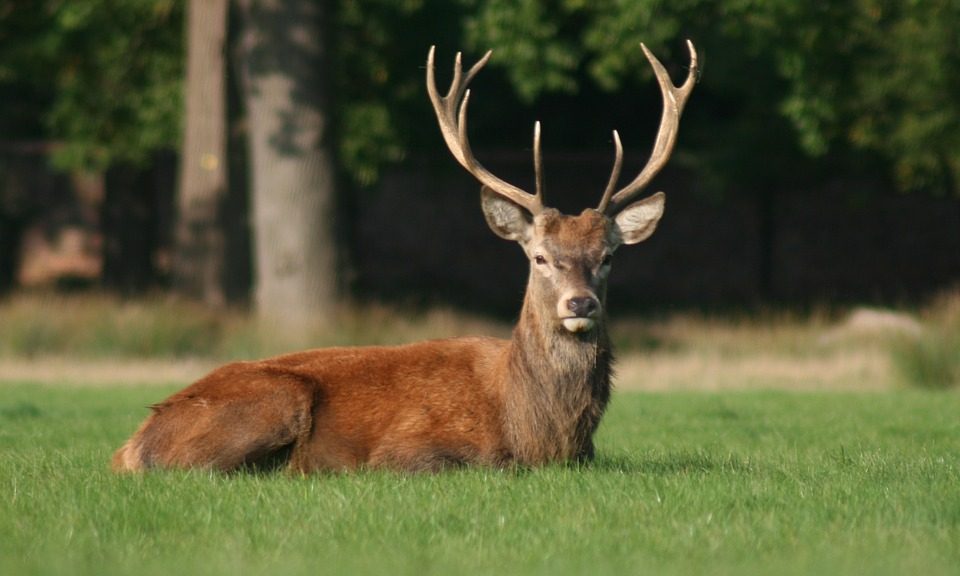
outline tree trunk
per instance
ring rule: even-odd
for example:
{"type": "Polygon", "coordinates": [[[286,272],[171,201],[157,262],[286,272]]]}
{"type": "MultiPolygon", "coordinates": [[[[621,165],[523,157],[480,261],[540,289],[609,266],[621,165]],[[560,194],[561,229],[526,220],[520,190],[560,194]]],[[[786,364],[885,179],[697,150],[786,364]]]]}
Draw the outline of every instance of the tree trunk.
{"type": "Polygon", "coordinates": [[[301,335],[312,326],[331,317],[336,303],[336,274],[337,254],[334,230],[335,188],[334,167],[330,150],[324,75],[327,65],[323,42],[323,2],[312,0],[239,0],[243,23],[239,52],[244,86],[251,164],[251,205],[254,229],[255,303],[261,317],[277,324],[288,334],[301,335]]]}
{"type": "Polygon", "coordinates": [[[228,0],[190,0],[187,14],[188,52],[186,87],[186,119],[182,153],[173,275],[176,292],[216,307],[223,306],[226,301],[224,285],[225,239],[221,210],[227,187],[226,134],[225,48],[228,0]]]}

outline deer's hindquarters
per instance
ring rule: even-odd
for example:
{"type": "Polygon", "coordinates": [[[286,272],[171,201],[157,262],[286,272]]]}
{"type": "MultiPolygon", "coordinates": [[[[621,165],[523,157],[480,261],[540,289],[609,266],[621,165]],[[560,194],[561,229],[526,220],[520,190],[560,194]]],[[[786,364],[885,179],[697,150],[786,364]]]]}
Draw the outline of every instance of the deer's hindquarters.
{"type": "Polygon", "coordinates": [[[152,408],[153,412],[133,436],[113,455],[113,468],[118,471],[136,471],[151,468],[209,468],[227,471],[246,466],[257,467],[270,464],[278,455],[306,437],[310,430],[312,395],[308,386],[294,377],[240,364],[225,367],[152,408]]]}

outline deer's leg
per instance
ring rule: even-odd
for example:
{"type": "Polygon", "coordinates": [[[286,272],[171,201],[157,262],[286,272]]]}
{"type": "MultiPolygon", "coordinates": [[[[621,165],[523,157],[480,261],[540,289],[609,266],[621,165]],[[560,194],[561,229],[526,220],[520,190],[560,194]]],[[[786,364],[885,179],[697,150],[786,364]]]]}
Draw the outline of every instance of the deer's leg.
{"type": "Polygon", "coordinates": [[[154,412],[127,443],[118,450],[113,459],[114,470],[133,471],[151,468],[206,468],[228,471],[247,466],[274,466],[283,464],[295,444],[308,436],[312,422],[313,392],[298,379],[249,371],[242,373],[214,374],[153,407],[154,412]]]}

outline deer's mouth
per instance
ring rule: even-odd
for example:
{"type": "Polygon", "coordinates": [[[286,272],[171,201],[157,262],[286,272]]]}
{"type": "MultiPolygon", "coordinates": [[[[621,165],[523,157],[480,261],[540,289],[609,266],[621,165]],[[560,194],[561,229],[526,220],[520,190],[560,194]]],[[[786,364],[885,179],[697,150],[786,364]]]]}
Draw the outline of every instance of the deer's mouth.
{"type": "Polygon", "coordinates": [[[596,323],[594,318],[576,316],[578,317],[568,317],[562,319],[562,325],[568,332],[575,333],[580,333],[587,332],[593,329],[596,323]]]}
{"type": "Polygon", "coordinates": [[[593,293],[573,293],[562,298],[558,307],[559,316],[564,329],[571,333],[578,334],[593,330],[601,310],[602,305],[593,293]]]}

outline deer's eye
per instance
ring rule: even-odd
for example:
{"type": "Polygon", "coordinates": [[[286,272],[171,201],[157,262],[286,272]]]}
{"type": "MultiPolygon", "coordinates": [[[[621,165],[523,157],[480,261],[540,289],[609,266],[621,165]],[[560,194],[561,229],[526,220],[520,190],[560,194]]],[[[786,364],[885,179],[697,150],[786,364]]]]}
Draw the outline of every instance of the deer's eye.
{"type": "Polygon", "coordinates": [[[535,263],[538,265],[544,265],[548,262],[544,256],[537,254],[534,258],[535,263]]]}

